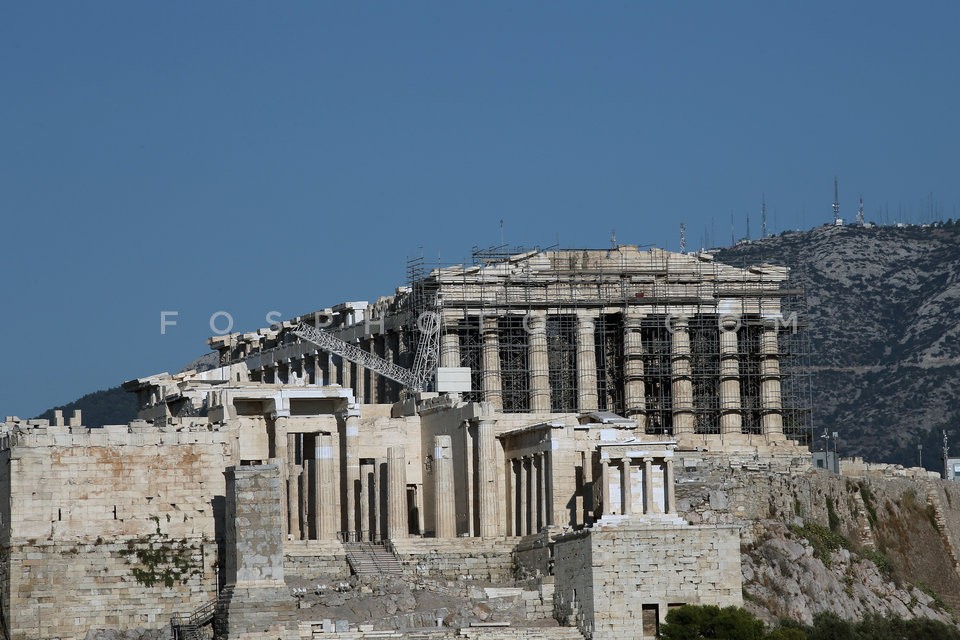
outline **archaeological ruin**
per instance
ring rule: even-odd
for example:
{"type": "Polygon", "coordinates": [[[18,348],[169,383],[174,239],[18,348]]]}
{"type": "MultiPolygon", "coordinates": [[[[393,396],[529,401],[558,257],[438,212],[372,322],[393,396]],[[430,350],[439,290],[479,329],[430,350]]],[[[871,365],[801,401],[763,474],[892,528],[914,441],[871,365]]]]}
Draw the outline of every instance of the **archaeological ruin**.
{"type": "Polygon", "coordinates": [[[141,376],[122,385],[139,398],[139,418],[130,424],[86,428],[80,415],[46,421],[8,417],[0,434],[0,603],[3,628],[8,638],[82,638],[92,629],[171,628],[182,637],[193,637],[205,622],[222,638],[359,638],[401,626],[356,620],[312,620],[289,585],[321,575],[345,579],[372,561],[376,571],[436,584],[477,583],[493,591],[524,576],[531,620],[550,618],[579,636],[599,640],[653,637],[669,609],[687,603],[742,605],[739,526],[691,521],[677,506],[677,487],[687,477],[726,466],[789,470],[809,466],[810,403],[799,292],[789,286],[787,269],[767,264],[737,267],[716,263],[708,253],[680,253],[623,245],[601,250],[474,250],[472,264],[427,266],[421,259],[409,262],[406,282],[390,296],[318,309],[258,330],[211,337],[209,344],[220,360],[211,370],[141,376]]]}

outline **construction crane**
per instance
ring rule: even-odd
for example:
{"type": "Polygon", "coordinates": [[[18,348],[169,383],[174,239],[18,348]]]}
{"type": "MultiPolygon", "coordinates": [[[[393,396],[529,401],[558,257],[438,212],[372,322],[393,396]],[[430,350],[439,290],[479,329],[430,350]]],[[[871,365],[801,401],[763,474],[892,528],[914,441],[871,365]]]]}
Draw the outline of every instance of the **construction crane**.
{"type": "Polygon", "coordinates": [[[441,299],[438,295],[435,308],[420,314],[415,320],[421,336],[415,356],[415,362],[413,371],[395,364],[306,323],[302,322],[293,330],[293,334],[325,351],[339,356],[382,376],[398,382],[411,392],[423,392],[436,371],[439,360],[439,340],[441,316],[438,311],[441,299]]]}

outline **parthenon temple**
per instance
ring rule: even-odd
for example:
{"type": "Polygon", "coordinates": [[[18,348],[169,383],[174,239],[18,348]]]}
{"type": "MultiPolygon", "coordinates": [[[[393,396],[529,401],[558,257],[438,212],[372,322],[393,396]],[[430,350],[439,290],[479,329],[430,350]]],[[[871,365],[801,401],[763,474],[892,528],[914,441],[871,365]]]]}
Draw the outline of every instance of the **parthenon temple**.
{"type": "MultiPolygon", "coordinates": [[[[208,570],[225,553],[222,534],[245,496],[260,495],[277,508],[277,571],[288,576],[319,570],[350,572],[344,558],[352,543],[384,543],[406,566],[443,575],[451,564],[472,563],[472,573],[496,580],[528,560],[533,574],[555,577],[554,616],[592,638],[643,637],[677,603],[741,604],[738,528],[692,525],[678,513],[675,490],[680,474],[720,457],[773,465],[807,455],[810,409],[798,291],[790,287],[786,268],[764,264],[741,268],[717,263],[706,253],[686,254],[622,245],[600,250],[474,250],[471,264],[429,267],[421,260],[409,261],[406,284],[374,302],[348,302],[299,315],[258,330],[209,338],[219,364],[208,370],[146,376],[128,381],[123,388],[137,394],[140,410],[136,423],[99,430],[55,421],[7,421],[3,455],[16,466],[58,452],[57,474],[14,474],[5,480],[8,494],[34,495],[1,521],[9,540],[76,541],[109,534],[119,542],[161,533],[201,544],[197,582],[180,596],[198,604],[213,593],[232,594],[232,625],[224,637],[251,632],[250,585],[276,588],[276,572],[270,580],[208,570]],[[101,457],[110,446],[121,470],[149,445],[161,448],[151,481],[134,481],[119,498],[92,465],[70,465],[70,449],[101,457]],[[608,576],[585,560],[598,545],[611,548],[633,588],[612,588],[608,576]],[[258,469],[279,477],[245,493],[229,483],[253,482],[258,469]],[[640,628],[614,612],[635,606],[640,628]],[[663,582],[662,571],[680,577],[663,582]]],[[[86,617],[91,606],[77,594],[56,601],[86,617]]],[[[10,628],[29,627],[12,602],[3,601],[10,628]]],[[[145,597],[119,581],[100,588],[116,590],[119,600],[145,597]]],[[[157,607],[157,618],[171,614],[172,601],[157,607]]]]}

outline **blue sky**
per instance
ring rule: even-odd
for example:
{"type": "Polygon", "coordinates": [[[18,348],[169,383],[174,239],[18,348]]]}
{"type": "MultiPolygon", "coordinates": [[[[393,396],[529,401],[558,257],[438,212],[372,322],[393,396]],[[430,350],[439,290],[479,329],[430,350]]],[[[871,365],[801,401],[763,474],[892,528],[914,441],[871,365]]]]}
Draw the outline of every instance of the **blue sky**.
{"type": "Polygon", "coordinates": [[[0,204],[5,269],[1,275],[6,364],[0,374],[0,413],[26,416],[133,377],[177,368],[204,352],[210,314],[226,309],[241,330],[260,327],[271,309],[288,316],[346,300],[371,299],[401,285],[408,256],[453,262],[500,240],[500,219],[508,243],[604,247],[610,240],[677,249],[679,222],[686,222],[689,247],[729,242],[733,214],[736,235],[759,234],[760,193],[766,196],[770,231],[813,226],[829,220],[834,175],[839,175],[843,216],[852,219],[862,193],[869,218],[923,220],[924,198],[957,218],[960,79],[960,4],[883,2],[379,3],[64,2],[5,4],[0,11],[0,204]],[[178,310],[178,325],[159,334],[162,310],[178,310]]]}

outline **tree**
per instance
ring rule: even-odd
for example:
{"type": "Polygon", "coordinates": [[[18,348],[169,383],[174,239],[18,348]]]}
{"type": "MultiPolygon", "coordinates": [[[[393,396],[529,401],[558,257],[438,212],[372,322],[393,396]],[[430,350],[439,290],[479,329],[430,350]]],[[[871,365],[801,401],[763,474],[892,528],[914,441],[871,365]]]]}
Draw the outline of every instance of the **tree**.
{"type": "Polygon", "coordinates": [[[684,605],[667,613],[665,624],[661,628],[660,637],[665,640],[697,640],[703,638],[722,640],[765,640],[766,635],[763,623],[744,610],[738,607],[727,607],[723,608],[713,605],[684,605]]]}

